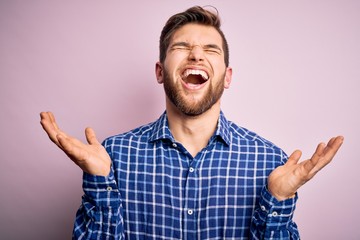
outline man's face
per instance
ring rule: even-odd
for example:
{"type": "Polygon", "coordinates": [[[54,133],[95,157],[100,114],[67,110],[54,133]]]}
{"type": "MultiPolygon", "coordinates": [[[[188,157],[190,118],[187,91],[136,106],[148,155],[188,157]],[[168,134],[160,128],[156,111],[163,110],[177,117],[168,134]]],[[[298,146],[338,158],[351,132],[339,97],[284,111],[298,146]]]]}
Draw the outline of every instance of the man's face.
{"type": "Polygon", "coordinates": [[[190,116],[197,116],[209,110],[215,103],[219,103],[224,88],[228,88],[231,80],[231,69],[225,66],[221,35],[213,27],[196,24],[187,24],[177,30],[171,39],[164,64],[158,63],[156,71],[159,83],[163,83],[167,97],[175,107],[183,113],[190,116]]]}

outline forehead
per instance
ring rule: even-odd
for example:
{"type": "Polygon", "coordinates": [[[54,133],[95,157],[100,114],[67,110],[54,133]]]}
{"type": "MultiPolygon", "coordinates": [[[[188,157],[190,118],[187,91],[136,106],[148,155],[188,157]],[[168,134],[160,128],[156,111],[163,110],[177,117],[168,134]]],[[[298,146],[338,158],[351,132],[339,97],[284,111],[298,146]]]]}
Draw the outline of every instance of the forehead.
{"type": "Polygon", "coordinates": [[[192,44],[214,44],[219,45],[220,48],[222,45],[222,39],[220,33],[213,27],[194,23],[190,23],[181,27],[175,31],[171,39],[170,44],[176,42],[186,42],[192,44]]]}

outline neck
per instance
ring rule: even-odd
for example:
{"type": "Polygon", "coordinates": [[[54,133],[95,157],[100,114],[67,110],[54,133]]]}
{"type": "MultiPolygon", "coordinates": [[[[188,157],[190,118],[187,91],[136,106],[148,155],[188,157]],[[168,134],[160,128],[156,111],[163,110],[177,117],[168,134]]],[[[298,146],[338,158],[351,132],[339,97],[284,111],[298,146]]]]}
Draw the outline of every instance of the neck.
{"type": "Polygon", "coordinates": [[[193,157],[199,152],[207,145],[209,140],[216,130],[217,124],[219,118],[220,112],[220,102],[215,103],[211,109],[197,116],[188,116],[182,113],[170,103],[166,104],[167,115],[169,123],[170,130],[176,141],[180,142],[188,151],[193,157]]]}

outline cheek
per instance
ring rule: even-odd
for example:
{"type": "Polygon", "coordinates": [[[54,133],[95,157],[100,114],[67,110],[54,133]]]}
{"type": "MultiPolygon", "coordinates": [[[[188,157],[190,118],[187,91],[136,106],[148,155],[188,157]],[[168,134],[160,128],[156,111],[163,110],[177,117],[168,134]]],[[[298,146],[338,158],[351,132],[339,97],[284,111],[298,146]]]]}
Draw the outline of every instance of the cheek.
{"type": "Polygon", "coordinates": [[[181,74],[181,69],[182,63],[181,59],[171,58],[169,58],[164,62],[164,66],[166,69],[168,73],[168,76],[174,78],[174,79],[179,77],[181,74]]]}
{"type": "Polygon", "coordinates": [[[219,81],[225,82],[226,80],[226,71],[225,67],[221,66],[213,66],[214,70],[214,77],[219,81]]]}
{"type": "Polygon", "coordinates": [[[223,56],[215,55],[208,55],[206,58],[207,61],[211,64],[213,68],[218,70],[223,71],[227,68],[226,67],[225,63],[224,58],[223,56]]]}
{"type": "Polygon", "coordinates": [[[175,62],[173,58],[167,58],[164,63],[164,66],[168,73],[168,74],[172,75],[174,70],[176,69],[176,60],[175,62]]]}
{"type": "Polygon", "coordinates": [[[185,57],[183,53],[179,52],[169,52],[165,60],[165,63],[169,64],[173,64],[172,65],[176,63],[181,62],[184,58],[185,57]]]}

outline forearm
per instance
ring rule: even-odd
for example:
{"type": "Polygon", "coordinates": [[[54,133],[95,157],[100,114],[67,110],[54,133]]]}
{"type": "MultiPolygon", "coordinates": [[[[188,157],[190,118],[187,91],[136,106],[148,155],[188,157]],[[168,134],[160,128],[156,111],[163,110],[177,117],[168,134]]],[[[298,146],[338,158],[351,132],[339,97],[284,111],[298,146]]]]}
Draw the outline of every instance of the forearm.
{"type": "Polygon", "coordinates": [[[265,186],[263,190],[262,190],[259,202],[255,209],[252,219],[251,227],[250,232],[250,239],[300,239],[298,230],[296,224],[292,220],[294,212],[297,199],[297,195],[293,198],[282,201],[278,201],[272,196],[271,196],[265,186]]]}
{"type": "Polygon", "coordinates": [[[82,204],[77,213],[73,233],[73,239],[123,239],[123,229],[122,206],[120,194],[115,183],[112,171],[108,177],[101,177],[84,174],[83,183],[84,195],[82,200],[82,204]]]}

